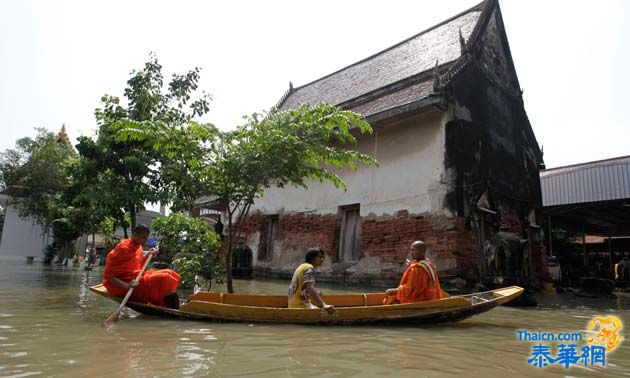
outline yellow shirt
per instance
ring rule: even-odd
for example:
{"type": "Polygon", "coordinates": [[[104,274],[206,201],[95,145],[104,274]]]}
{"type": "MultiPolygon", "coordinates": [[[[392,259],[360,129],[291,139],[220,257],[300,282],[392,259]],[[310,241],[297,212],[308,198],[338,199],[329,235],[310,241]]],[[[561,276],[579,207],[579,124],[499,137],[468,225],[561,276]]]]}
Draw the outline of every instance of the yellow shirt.
{"type": "Polygon", "coordinates": [[[288,294],[288,308],[309,308],[312,306],[307,294],[304,291],[304,284],[310,282],[313,284],[315,283],[315,271],[313,265],[308,263],[303,263],[294,272],[288,294]]]}

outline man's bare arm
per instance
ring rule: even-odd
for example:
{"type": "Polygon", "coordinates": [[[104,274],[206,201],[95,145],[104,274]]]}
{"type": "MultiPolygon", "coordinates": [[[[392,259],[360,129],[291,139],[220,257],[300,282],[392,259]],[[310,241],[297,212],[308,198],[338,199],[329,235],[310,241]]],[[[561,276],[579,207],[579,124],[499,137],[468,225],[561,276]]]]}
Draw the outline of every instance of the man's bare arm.
{"type": "Polygon", "coordinates": [[[108,281],[118,287],[125,290],[129,290],[132,287],[136,287],[138,283],[136,280],[132,280],[129,284],[123,281],[116,277],[109,277],[108,281]]]}
{"type": "Polygon", "coordinates": [[[312,283],[309,282],[304,284],[305,288],[304,290],[308,293],[309,297],[314,304],[321,308],[325,309],[328,313],[332,314],[335,310],[333,305],[327,305],[321,297],[319,292],[317,291],[312,283]]]}

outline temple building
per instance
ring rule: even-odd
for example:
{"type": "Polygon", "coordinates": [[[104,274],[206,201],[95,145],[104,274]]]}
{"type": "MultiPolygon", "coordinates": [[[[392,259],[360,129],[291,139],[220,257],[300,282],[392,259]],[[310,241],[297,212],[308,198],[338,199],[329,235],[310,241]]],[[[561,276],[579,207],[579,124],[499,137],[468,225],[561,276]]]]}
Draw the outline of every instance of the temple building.
{"type": "Polygon", "coordinates": [[[541,251],[541,197],[539,169],[543,164],[542,154],[527,116],[498,1],[486,0],[480,4],[367,58],[305,85],[290,88],[277,104],[280,110],[292,109],[302,103],[315,104],[326,102],[363,114],[374,129],[373,135],[358,135],[358,149],[376,158],[381,166],[344,171],[339,174],[348,186],[346,192],[328,183],[313,182],[305,189],[271,187],[254,205],[244,236],[253,253],[254,270],[257,275],[287,277],[302,260],[308,247],[321,246],[328,254],[318,279],[354,284],[390,284],[399,279],[411,241],[422,240],[428,244],[428,256],[436,263],[442,280],[450,282],[457,278],[470,287],[478,282],[501,283],[546,280],[548,275],[541,251]],[[500,241],[502,233],[521,240],[520,244],[500,241]],[[514,251],[504,251],[500,245],[513,245],[514,251]]]}

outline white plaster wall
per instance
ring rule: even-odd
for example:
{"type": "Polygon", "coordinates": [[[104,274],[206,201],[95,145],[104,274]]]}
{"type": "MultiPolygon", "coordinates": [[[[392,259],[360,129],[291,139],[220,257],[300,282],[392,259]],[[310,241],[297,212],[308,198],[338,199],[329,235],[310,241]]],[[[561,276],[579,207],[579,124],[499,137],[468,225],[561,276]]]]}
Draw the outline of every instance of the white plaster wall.
{"type": "Polygon", "coordinates": [[[445,138],[442,113],[433,111],[422,116],[388,125],[376,131],[374,135],[360,137],[358,148],[361,152],[374,156],[380,163],[380,167],[367,167],[361,164],[356,171],[344,170],[339,174],[347,185],[347,191],[337,189],[330,183],[310,182],[307,190],[293,187],[267,189],[263,197],[257,200],[252,210],[270,214],[286,212],[305,212],[317,214],[336,214],[339,206],[359,203],[361,207],[361,216],[391,214],[399,210],[405,209],[412,213],[444,213],[442,205],[446,187],[443,183],[445,138]]]}
{"type": "Polygon", "coordinates": [[[49,241],[43,236],[41,227],[31,220],[20,218],[15,207],[9,204],[6,208],[5,218],[0,249],[0,259],[25,261],[27,256],[33,256],[40,261],[43,257],[43,250],[49,241]]]}

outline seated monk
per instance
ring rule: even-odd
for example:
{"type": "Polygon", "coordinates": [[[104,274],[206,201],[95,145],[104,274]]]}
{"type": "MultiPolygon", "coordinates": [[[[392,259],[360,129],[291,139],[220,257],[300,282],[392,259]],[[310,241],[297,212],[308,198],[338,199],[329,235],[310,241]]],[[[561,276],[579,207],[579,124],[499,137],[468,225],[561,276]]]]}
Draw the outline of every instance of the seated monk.
{"type": "MultiPolygon", "coordinates": [[[[158,306],[179,309],[179,298],[176,291],[180,278],[179,274],[170,269],[158,270],[146,270],[139,281],[135,279],[149,255],[143,256],[143,246],[149,237],[150,231],[146,225],[139,225],[134,228],[132,237],[117,244],[113,250],[108,253],[106,260],[103,284],[112,296],[124,297],[130,288],[135,287],[129,300],[144,303],[148,303],[158,306]]],[[[154,257],[157,253],[156,249],[152,248],[149,252],[154,257]]]]}
{"type": "Polygon", "coordinates": [[[420,241],[416,241],[411,244],[410,249],[412,259],[403,275],[398,287],[386,290],[383,304],[400,304],[439,299],[449,296],[441,290],[436,269],[430,259],[425,258],[426,246],[424,242],[420,241]]]}

